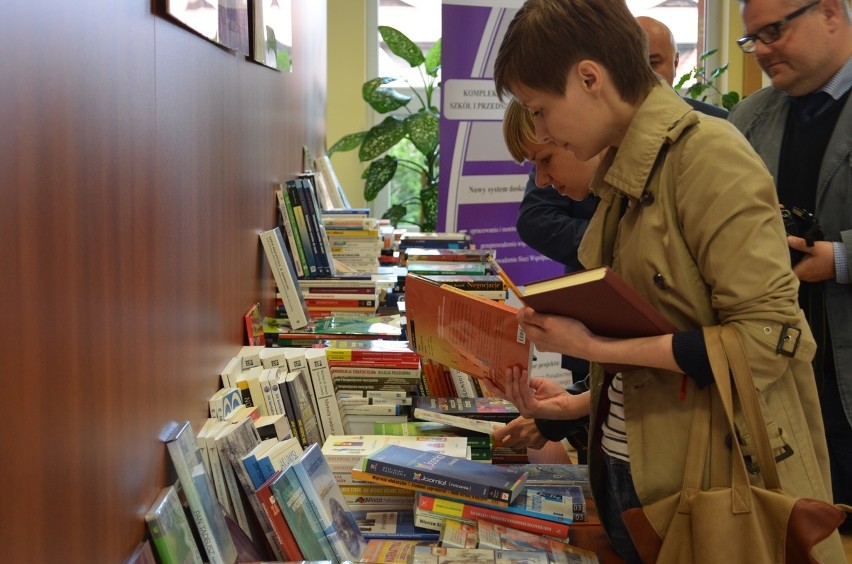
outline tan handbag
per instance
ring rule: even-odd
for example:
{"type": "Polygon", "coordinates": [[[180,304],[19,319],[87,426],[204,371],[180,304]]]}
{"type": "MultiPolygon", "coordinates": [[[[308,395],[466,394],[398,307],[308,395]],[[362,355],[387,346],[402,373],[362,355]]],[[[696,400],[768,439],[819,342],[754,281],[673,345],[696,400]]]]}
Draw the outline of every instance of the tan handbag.
{"type": "Polygon", "coordinates": [[[622,516],[644,563],[696,563],[709,562],[730,564],[740,562],[775,564],[817,562],[809,553],[814,546],[831,535],[844,519],[844,511],[838,507],[820,500],[793,497],[781,489],[775,460],[766,431],[745,354],[738,336],[732,328],[719,327],[706,331],[708,353],[716,384],[697,393],[682,491],[646,506],[625,511],[622,516]],[[724,448],[724,437],[730,433],[735,438],[731,374],[734,381],[744,417],[754,442],[755,452],[765,487],[751,486],[738,440],[732,440],[731,468],[714,468],[712,459],[708,489],[702,489],[702,479],[707,453],[715,448],[724,448]]]}

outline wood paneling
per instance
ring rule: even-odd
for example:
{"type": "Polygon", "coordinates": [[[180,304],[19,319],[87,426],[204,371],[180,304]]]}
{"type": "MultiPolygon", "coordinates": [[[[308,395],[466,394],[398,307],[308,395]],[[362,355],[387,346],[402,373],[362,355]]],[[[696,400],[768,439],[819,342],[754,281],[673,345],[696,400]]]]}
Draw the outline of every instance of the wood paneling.
{"type": "Polygon", "coordinates": [[[303,143],[318,151],[323,145],[326,56],[325,1],[294,0],[294,73],[280,73],[254,64],[203,39],[157,15],[148,2],[81,0],[74,2],[6,0],[0,24],[5,49],[0,64],[0,377],[6,391],[0,469],[0,544],[6,562],[123,562],[144,534],[143,513],[172,475],[159,434],[168,421],[189,419],[197,429],[205,417],[206,400],[218,386],[218,371],[242,343],[241,315],[255,300],[272,298],[269,272],[262,265],[256,233],[274,224],[273,183],[299,170],[303,143]]]}

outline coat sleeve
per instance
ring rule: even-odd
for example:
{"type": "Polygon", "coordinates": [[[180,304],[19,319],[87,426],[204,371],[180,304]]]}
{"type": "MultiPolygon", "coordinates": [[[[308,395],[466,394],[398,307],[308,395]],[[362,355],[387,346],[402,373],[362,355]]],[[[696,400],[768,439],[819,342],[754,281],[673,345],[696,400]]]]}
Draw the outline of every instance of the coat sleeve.
{"type": "Polygon", "coordinates": [[[522,241],[532,248],[545,256],[566,266],[568,271],[581,270],[582,266],[577,257],[577,249],[591,217],[597,205],[597,198],[591,196],[581,202],[577,202],[561,195],[551,187],[537,188],[534,181],[536,170],[534,166],[529,177],[524,197],[520,205],[516,228],[522,241]]]}

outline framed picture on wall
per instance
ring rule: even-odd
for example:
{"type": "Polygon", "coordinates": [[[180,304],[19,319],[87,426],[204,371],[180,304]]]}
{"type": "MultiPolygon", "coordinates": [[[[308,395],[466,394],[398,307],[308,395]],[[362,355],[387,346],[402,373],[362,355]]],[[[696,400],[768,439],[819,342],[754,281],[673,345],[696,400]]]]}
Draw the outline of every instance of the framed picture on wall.
{"type": "Polygon", "coordinates": [[[252,56],[255,61],[271,68],[286,72],[292,71],[292,21],[291,0],[252,0],[254,17],[253,21],[254,29],[253,52],[252,56]]]}
{"type": "Polygon", "coordinates": [[[248,0],[218,0],[219,5],[218,16],[218,43],[230,49],[248,56],[250,55],[249,38],[249,27],[248,0]]]}
{"type": "Polygon", "coordinates": [[[209,40],[217,42],[219,26],[219,0],[166,0],[165,4],[167,14],[178,21],[209,40]]]}

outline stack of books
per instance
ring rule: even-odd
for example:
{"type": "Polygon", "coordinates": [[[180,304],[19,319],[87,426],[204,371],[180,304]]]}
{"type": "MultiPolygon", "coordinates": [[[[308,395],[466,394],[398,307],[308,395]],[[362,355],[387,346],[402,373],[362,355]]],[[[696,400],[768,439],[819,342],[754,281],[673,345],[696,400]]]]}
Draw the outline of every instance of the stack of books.
{"type": "Polygon", "coordinates": [[[338,262],[355,271],[366,273],[377,273],[380,265],[379,258],[384,247],[378,219],[369,215],[369,210],[365,208],[330,209],[323,212],[322,217],[326,232],[330,245],[332,255],[338,262]]]}
{"type": "Polygon", "coordinates": [[[473,246],[470,235],[464,232],[434,232],[426,233],[411,231],[404,231],[399,234],[398,242],[396,242],[397,250],[402,251],[412,248],[442,248],[469,249],[473,246]]]}
{"type": "MultiPolygon", "coordinates": [[[[508,401],[494,397],[459,398],[455,397],[416,397],[412,404],[414,420],[437,422],[481,433],[492,433],[496,427],[502,426],[518,417],[517,408],[508,401]]],[[[496,464],[522,464],[528,462],[528,453],[526,448],[511,448],[493,444],[490,449],[476,453],[471,457],[476,460],[486,460],[496,464]]]]}
{"type": "Polygon", "coordinates": [[[398,423],[407,421],[413,394],[417,389],[421,375],[420,356],[409,348],[407,341],[348,339],[328,341],[326,348],[332,379],[347,434],[372,434],[374,422],[398,423]]]}
{"type": "Polygon", "coordinates": [[[427,437],[466,437],[471,460],[486,463],[492,463],[493,439],[489,433],[461,427],[451,424],[428,421],[415,421],[404,423],[375,423],[374,428],[374,433],[384,435],[427,437]]]}
{"type": "Polygon", "coordinates": [[[286,236],[287,246],[294,263],[295,272],[299,278],[327,277],[336,275],[336,269],[330,250],[330,246],[323,226],[320,207],[316,197],[315,188],[309,178],[296,178],[279,184],[276,194],[278,203],[280,224],[286,236]]]}
{"type": "Polygon", "coordinates": [[[263,318],[264,341],[267,347],[276,347],[299,346],[309,347],[322,344],[323,341],[342,338],[399,340],[402,336],[405,320],[399,314],[379,315],[360,315],[351,313],[319,318],[310,322],[303,328],[295,329],[286,321],[268,316],[263,318]]]}

